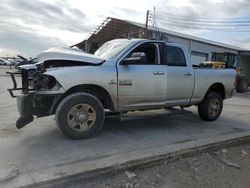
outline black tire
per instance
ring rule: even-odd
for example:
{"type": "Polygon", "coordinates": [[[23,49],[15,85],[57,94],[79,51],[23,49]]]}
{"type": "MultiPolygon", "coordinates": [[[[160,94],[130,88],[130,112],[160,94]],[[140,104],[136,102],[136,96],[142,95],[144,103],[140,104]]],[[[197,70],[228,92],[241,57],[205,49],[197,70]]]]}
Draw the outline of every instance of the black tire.
{"type": "Polygon", "coordinates": [[[213,121],[217,119],[220,115],[222,111],[223,107],[223,99],[221,95],[219,93],[215,92],[208,92],[205,97],[201,103],[201,104],[198,105],[198,111],[200,118],[206,121],[213,121]]]}
{"type": "Polygon", "coordinates": [[[248,88],[248,82],[246,78],[244,77],[239,77],[239,82],[236,87],[236,91],[242,93],[246,92],[248,88]]]}
{"type": "Polygon", "coordinates": [[[78,92],[70,95],[66,97],[66,98],[62,100],[57,108],[55,116],[56,118],[56,122],[59,129],[64,135],[72,139],[83,139],[92,137],[96,135],[101,129],[102,128],[105,116],[103,107],[100,101],[95,97],[91,95],[86,93],[82,93],[78,92]],[[95,118],[93,121],[88,119],[88,114],[91,114],[89,113],[93,113],[95,118]],[[91,127],[86,130],[81,130],[83,126],[88,126],[89,122],[91,123],[91,127]],[[82,112],[85,113],[83,118],[80,121],[80,115],[78,114],[82,112]],[[74,127],[70,126],[69,120],[70,121],[74,121],[75,126],[74,127]],[[76,111],[74,115],[70,114],[71,110],[76,111]],[[78,109],[77,105],[81,107],[78,109]],[[80,108],[85,108],[84,110],[80,108]],[[82,126],[81,127],[82,124],[86,124],[82,126]],[[87,108],[87,113],[86,111],[87,108]],[[90,110],[91,112],[88,111],[90,110]],[[79,125],[76,124],[78,123],[79,125]]]}

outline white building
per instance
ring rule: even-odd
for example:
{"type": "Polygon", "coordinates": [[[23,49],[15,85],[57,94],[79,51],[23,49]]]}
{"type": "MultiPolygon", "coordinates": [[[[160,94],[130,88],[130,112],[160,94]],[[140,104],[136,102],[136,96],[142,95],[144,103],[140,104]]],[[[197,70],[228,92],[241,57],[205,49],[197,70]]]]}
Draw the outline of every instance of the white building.
{"type": "Polygon", "coordinates": [[[161,39],[180,44],[185,45],[188,49],[190,53],[192,62],[193,64],[197,64],[211,59],[212,52],[229,52],[234,53],[238,55],[238,64],[242,69],[242,73],[244,73],[248,79],[249,84],[250,82],[250,51],[234,46],[222,43],[200,38],[176,32],[164,29],[159,28],[158,30],[150,26],[146,30],[144,24],[138,23],[131,21],[127,20],[123,20],[109,17],[92,33],[89,38],[75,45],[88,52],[93,52],[106,41],[111,40],[117,38],[126,38],[130,37],[139,38],[161,38],[161,39]]]}

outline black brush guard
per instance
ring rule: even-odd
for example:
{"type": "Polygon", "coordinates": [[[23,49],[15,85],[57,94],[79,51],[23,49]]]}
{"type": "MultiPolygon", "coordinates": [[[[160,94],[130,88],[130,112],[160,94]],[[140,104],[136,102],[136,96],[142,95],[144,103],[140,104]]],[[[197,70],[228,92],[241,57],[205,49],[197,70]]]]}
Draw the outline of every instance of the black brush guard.
{"type": "Polygon", "coordinates": [[[29,89],[29,80],[33,79],[31,78],[29,78],[28,74],[28,70],[23,69],[22,68],[20,72],[5,72],[10,75],[13,83],[13,88],[9,89],[7,89],[11,96],[11,97],[15,98],[18,96],[14,95],[13,91],[22,91],[23,94],[28,94],[29,92],[35,90],[33,89],[29,89]],[[18,87],[17,84],[16,80],[15,75],[21,75],[22,87],[18,87]]]}
{"type": "MultiPolygon", "coordinates": [[[[23,69],[22,68],[20,72],[5,72],[10,75],[13,83],[13,88],[9,89],[7,89],[11,96],[11,97],[15,98],[18,96],[14,95],[13,91],[22,91],[23,95],[24,94],[30,94],[28,93],[34,89],[29,89],[29,80],[33,79],[28,77],[28,70],[23,69]],[[15,75],[21,75],[22,87],[18,87],[17,85],[17,81],[16,80],[15,75]]],[[[19,112],[20,113],[20,117],[19,117],[16,122],[16,126],[19,130],[20,129],[34,120],[33,115],[29,113],[19,112]]],[[[27,105],[25,105],[28,100],[25,100],[26,97],[28,97],[28,95],[27,96],[23,96],[19,98],[22,103],[24,104],[20,105],[24,107],[27,105]]]]}

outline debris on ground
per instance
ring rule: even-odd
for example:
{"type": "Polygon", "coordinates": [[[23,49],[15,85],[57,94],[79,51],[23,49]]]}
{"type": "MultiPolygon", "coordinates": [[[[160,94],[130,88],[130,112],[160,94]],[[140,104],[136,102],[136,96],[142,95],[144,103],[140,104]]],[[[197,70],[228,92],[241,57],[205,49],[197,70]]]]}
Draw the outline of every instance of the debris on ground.
{"type": "MultiPolygon", "coordinates": [[[[59,188],[63,187],[72,188],[82,188],[84,184],[84,188],[120,188],[118,187],[127,188],[133,188],[146,187],[150,188],[159,187],[169,187],[174,188],[183,187],[187,188],[202,187],[214,187],[225,188],[232,187],[249,188],[250,182],[250,157],[250,143],[226,148],[228,152],[226,155],[222,153],[222,149],[215,151],[206,152],[194,156],[178,158],[176,160],[164,161],[158,164],[150,166],[142,166],[142,168],[135,168],[123,171],[116,174],[109,174],[87,179],[80,178],[77,180],[70,180],[66,182],[57,183],[57,186],[52,185],[46,188],[59,188]],[[249,153],[243,157],[242,158],[242,153],[249,153]],[[131,178],[136,176],[136,178],[131,178]],[[133,174],[133,176],[129,175],[133,174]]],[[[46,187],[39,187],[44,188],[46,187]]]]}
{"type": "Polygon", "coordinates": [[[223,162],[225,165],[239,169],[241,168],[241,166],[233,162],[223,158],[219,158],[221,162],[223,162]]]}
{"type": "Polygon", "coordinates": [[[224,148],[223,150],[222,148],[222,153],[224,154],[228,153],[228,150],[224,148]]]}
{"type": "Polygon", "coordinates": [[[62,171],[61,169],[59,172],[54,173],[54,175],[59,176],[61,176],[62,177],[67,175],[67,173],[62,171]]]}
{"type": "Polygon", "coordinates": [[[126,183],[126,188],[129,188],[130,187],[130,183],[126,183]]]}
{"type": "Polygon", "coordinates": [[[242,155],[247,155],[248,154],[245,150],[241,150],[242,155]]]}
{"type": "Polygon", "coordinates": [[[138,186],[133,185],[135,184],[130,183],[126,183],[125,187],[128,188],[137,188],[138,186]]]}
{"type": "Polygon", "coordinates": [[[134,188],[138,188],[142,186],[138,183],[137,182],[134,186],[134,188]]]}
{"type": "Polygon", "coordinates": [[[16,164],[8,164],[7,166],[0,169],[0,182],[2,182],[6,180],[8,180],[17,176],[19,172],[19,170],[16,164]]]}
{"type": "Polygon", "coordinates": [[[125,172],[126,176],[127,174],[128,179],[130,179],[137,176],[136,175],[134,172],[126,171],[125,172]]]}

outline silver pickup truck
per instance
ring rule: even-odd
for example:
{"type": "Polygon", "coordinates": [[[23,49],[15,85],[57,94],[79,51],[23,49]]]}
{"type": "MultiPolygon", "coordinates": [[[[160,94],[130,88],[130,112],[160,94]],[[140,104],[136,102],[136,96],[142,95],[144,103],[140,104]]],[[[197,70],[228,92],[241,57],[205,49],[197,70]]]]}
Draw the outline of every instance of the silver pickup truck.
{"type": "Polygon", "coordinates": [[[165,108],[174,106],[187,107],[194,105],[198,106],[198,112],[201,119],[208,121],[216,120],[220,116],[223,106],[223,100],[233,96],[235,92],[235,82],[236,72],[232,69],[213,69],[209,68],[193,67],[190,61],[190,55],[184,46],[168,42],[142,39],[117,39],[105,43],[94,54],[89,54],[77,49],[55,48],[50,49],[37,56],[35,65],[26,65],[21,67],[19,72],[10,74],[14,84],[14,88],[9,89],[11,96],[15,97],[14,90],[21,90],[22,94],[17,97],[17,104],[20,117],[16,123],[17,128],[22,128],[33,120],[34,116],[38,118],[55,114],[55,120],[61,132],[70,138],[75,139],[87,138],[96,135],[102,127],[106,113],[125,113],[129,111],[165,108]],[[14,74],[21,74],[22,80],[22,86],[18,89],[14,74]]]}

